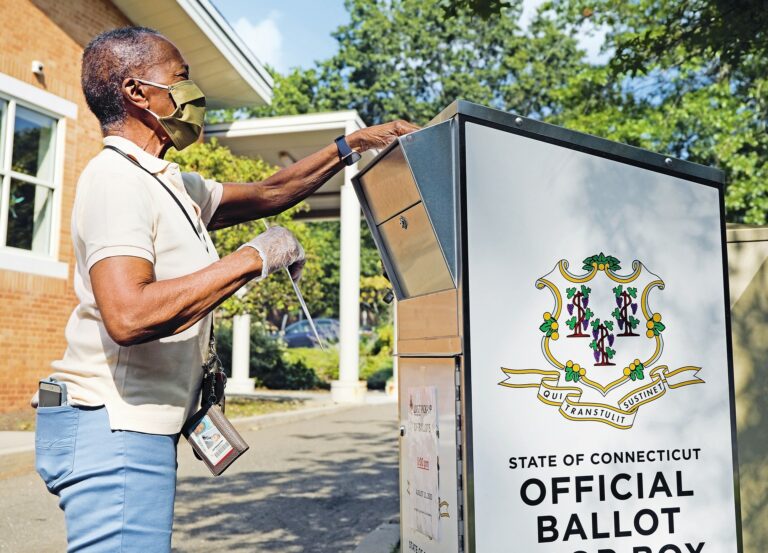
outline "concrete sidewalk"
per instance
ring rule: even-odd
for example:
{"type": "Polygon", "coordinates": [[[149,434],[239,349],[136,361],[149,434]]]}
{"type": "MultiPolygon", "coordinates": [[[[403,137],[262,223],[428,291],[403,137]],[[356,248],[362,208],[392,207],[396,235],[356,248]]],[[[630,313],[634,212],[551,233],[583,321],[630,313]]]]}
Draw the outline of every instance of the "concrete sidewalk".
{"type": "Polygon", "coordinates": [[[281,390],[259,389],[255,389],[251,392],[247,393],[231,393],[227,392],[227,397],[235,397],[239,398],[246,397],[256,399],[293,400],[300,400],[317,403],[332,403],[331,392],[324,390],[281,390]]]}
{"type": "Polygon", "coordinates": [[[354,551],[354,553],[398,553],[401,551],[400,544],[400,532],[399,515],[395,515],[368,534],[360,543],[354,551]]]}
{"type": "MultiPolygon", "coordinates": [[[[236,422],[251,450],[220,478],[213,478],[204,466],[194,458],[187,444],[179,444],[179,472],[174,530],[174,551],[181,553],[201,553],[213,551],[269,551],[273,553],[336,553],[351,552],[364,541],[371,543],[380,533],[376,528],[398,509],[397,464],[398,425],[395,403],[380,405],[346,406],[323,406],[324,412],[304,410],[304,420],[288,421],[286,416],[270,422],[271,428],[261,427],[257,416],[236,422]]],[[[0,553],[56,553],[65,550],[64,522],[55,497],[47,493],[38,476],[30,470],[0,477],[0,536],[0,553]]],[[[6,455],[2,459],[4,465],[19,455],[6,455]]]]}
{"type": "Polygon", "coordinates": [[[16,454],[34,450],[34,431],[0,431],[0,455],[16,454]]]}
{"type": "MultiPolygon", "coordinates": [[[[329,391],[257,390],[252,393],[246,394],[233,394],[227,397],[246,397],[256,399],[283,400],[301,400],[306,403],[297,409],[256,416],[233,419],[236,424],[242,425],[248,424],[250,429],[265,428],[274,425],[309,419],[315,416],[356,406],[351,404],[334,404],[329,391]]],[[[0,431],[0,456],[34,452],[34,431],[0,431]]],[[[394,403],[395,399],[380,391],[369,391],[366,396],[365,404],[372,405],[394,403]]]]}

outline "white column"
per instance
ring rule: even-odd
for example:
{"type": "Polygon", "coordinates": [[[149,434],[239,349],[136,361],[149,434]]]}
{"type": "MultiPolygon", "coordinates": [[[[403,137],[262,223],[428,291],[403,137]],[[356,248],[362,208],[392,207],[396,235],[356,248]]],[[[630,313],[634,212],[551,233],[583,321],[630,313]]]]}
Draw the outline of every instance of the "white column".
{"type": "Polygon", "coordinates": [[[351,176],[357,172],[357,164],[344,168],[344,182],[341,188],[340,239],[341,254],[340,265],[340,326],[339,359],[340,365],[339,380],[332,382],[331,390],[333,400],[338,403],[358,403],[365,401],[366,383],[359,381],[359,329],[360,307],[359,303],[360,287],[360,235],[361,213],[360,206],[351,182],[351,176]]]}
{"type": "Polygon", "coordinates": [[[254,390],[254,381],[249,376],[250,348],[250,328],[251,318],[250,314],[242,314],[233,316],[232,325],[232,375],[227,382],[227,392],[237,394],[252,393],[254,390]]]}

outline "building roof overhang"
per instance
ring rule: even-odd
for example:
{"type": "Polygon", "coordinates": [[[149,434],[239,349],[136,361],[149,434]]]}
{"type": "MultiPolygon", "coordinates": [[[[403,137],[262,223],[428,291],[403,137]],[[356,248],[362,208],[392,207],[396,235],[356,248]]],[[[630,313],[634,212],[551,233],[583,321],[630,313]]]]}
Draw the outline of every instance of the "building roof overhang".
{"type": "MultiPolygon", "coordinates": [[[[345,135],[366,126],[355,111],[340,111],[334,112],[262,118],[236,121],[231,123],[213,124],[205,127],[205,139],[215,138],[237,155],[262,158],[266,162],[280,167],[284,167],[333,143],[334,139],[340,135],[345,135]]],[[[345,178],[342,171],[330,179],[307,200],[311,211],[299,215],[299,218],[312,219],[338,218],[340,214],[340,191],[345,178]]],[[[358,163],[359,169],[365,166],[374,156],[374,152],[366,152],[358,163]]]]}
{"type": "Polygon", "coordinates": [[[156,29],[176,45],[189,63],[192,77],[206,94],[207,103],[209,108],[223,108],[262,105],[271,103],[273,80],[264,67],[251,52],[209,0],[111,0],[135,24],[156,29]]]}

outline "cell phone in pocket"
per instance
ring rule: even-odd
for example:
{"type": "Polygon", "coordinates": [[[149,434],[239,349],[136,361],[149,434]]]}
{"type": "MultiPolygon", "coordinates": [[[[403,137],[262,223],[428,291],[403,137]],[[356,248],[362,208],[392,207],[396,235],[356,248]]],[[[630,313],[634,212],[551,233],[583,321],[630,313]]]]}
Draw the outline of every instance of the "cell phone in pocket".
{"type": "Polygon", "coordinates": [[[66,385],[51,378],[39,380],[38,407],[54,407],[68,404],[67,403],[66,385]]]}

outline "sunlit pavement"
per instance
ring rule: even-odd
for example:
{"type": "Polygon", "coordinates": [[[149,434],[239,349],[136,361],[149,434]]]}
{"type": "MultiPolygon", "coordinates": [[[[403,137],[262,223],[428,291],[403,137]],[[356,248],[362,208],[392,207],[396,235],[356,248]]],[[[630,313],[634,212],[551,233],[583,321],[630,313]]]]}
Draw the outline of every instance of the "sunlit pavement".
{"type": "MultiPolygon", "coordinates": [[[[395,404],[388,402],[318,414],[314,419],[286,423],[259,429],[255,423],[240,424],[239,428],[251,450],[221,477],[213,478],[191,452],[183,438],[179,450],[179,467],[174,534],[174,552],[233,551],[290,553],[297,552],[350,552],[366,535],[398,510],[397,481],[397,429],[395,404]]],[[[57,506],[57,498],[49,495],[32,468],[32,453],[1,456],[2,467],[0,477],[0,551],[18,553],[59,553],[66,550],[63,515],[57,506]]]]}

